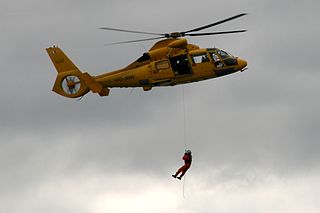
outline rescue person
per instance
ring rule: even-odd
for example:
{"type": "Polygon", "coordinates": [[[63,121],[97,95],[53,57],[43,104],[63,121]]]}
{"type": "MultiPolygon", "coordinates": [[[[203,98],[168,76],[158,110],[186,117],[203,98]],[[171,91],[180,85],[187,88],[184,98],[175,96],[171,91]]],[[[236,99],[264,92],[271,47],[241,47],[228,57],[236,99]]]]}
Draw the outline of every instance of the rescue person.
{"type": "Polygon", "coordinates": [[[181,178],[185,175],[186,171],[190,168],[192,160],[191,150],[190,152],[190,150],[186,150],[184,156],[181,158],[184,160],[185,164],[185,166],[184,164],[181,168],[180,167],[174,175],[172,175],[172,177],[177,178],[180,180],[181,180],[181,178]],[[179,173],[181,173],[180,177],[179,175],[178,177],[179,173]]]}

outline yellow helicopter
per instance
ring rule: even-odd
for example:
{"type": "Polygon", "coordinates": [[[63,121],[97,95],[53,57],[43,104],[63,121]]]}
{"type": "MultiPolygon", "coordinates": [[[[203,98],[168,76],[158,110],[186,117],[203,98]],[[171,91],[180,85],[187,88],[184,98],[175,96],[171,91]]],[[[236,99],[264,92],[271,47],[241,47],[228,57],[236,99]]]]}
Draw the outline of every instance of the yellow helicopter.
{"type": "Polygon", "coordinates": [[[238,33],[244,32],[247,30],[223,31],[225,32],[194,33],[246,15],[244,13],[207,25],[183,32],[166,33],[164,34],[136,31],[119,29],[115,28],[102,27],[99,29],[133,33],[153,35],[158,37],[113,43],[111,44],[120,44],[153,40],[163,39],[154,44],[152,48],[135,61],[124,68],[111,72],[96,76],[92,76],[86,72],[82,72],[74,64],[64,53],[61,49],[56,46],[50,47],[46,49],[58,73],[53,87],[53,91],[65,97],[72,98],[77,98],[82,96],[89,92],[97,93],[101,96],[108,96],[110,88],[116,87],[120,88],[135,87],[142,87],[145,92],[157,86],[171,86],[210,79],[245,70],[247,65],[246,61],[217,48],[201,48],[196,45],[188,43],[184,36],[201,36],[225,34],[238,33]]]}

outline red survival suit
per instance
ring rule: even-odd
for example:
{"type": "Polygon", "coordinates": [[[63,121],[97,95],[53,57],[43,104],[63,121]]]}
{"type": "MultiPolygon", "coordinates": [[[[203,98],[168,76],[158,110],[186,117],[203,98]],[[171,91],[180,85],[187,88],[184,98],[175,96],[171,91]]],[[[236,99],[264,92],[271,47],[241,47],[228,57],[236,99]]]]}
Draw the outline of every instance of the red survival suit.
{"type": "Polygon", "coordinates": [[[176,175],[171,175],[175,178],[177,178],[181,180],[181,178],[185,175],[186,171],[190,168],[192,161],[192,157],[191,152],[190,150],[186,150],[186,151],[183,157],[181,158],[184,160],[185,164],[186,165],[184,165],[180,168],[178,170],[175,174],[176,175]],[[182,173],[181,174],[178,178],[177,176],[180,174],[178,173],[182,173]]]}

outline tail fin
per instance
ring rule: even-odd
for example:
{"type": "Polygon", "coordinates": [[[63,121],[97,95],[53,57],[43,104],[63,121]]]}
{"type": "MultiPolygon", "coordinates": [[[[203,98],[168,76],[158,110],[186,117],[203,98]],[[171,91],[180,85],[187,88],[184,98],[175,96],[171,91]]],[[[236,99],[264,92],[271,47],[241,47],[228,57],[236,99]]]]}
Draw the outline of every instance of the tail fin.
{"type": "Polygon", "coordinates": [[[65,72],[73,70],[81,72],[79,70],[73,63],[64,53],[61,49],[55,46],[45,49],[47,50],[48,54],[52,61],[58,73],[59,73],[65,72]]]}
{"type": "Polygon", "coordinates": [[[64,53],[60,48],[54,46],[46,49],[46,50],[56,69],[58,73],[54,86],[52,90],[57,93],[63,96],[71,98],[76,98],[84,95],[90,91],[90,90],[95,93],[99,93],[102,96],[108,95],[109,91],[107,88],[105,88],[99,83],[91,76],[87,73],[82,73],[64,53]]]}

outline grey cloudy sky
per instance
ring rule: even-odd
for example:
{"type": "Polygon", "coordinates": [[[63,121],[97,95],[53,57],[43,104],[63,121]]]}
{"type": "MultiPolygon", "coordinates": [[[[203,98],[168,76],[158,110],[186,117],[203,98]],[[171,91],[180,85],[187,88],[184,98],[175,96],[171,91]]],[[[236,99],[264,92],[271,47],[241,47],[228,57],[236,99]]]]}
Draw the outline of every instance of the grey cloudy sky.
{"type": "Polygon", "coordinates": [[[234,0],[218,1],[200,0],[192,2],[181,1],[114,0],[102,1],[41,0],[19,1],[0,0],[1,47],[0,52],[1,83],[0,142],[0,212],[20,213],[65,212],[91,213],[114,212],[259,212],[319,212],[320,163],[319,150],[320,127],[319,73],[318,58],[320,54],[319,1],[314,0],[298,1],[250,0],[238,1],[234,0]],[[80,101],[69,100],[51,92],[56,73],[45,51],[46,47],[57,44],[65,51],[79,68],[95,75],[123,67],[130,63],[151,47],[154,42],[148,42],[126,45],[104,46],[105,43],[145,38],[139,35],[103,31],[96,29],[103,26],[154,32],[184,31],[244,12],[250,14],[211,30],[227,30],[248,29],[244,34],[197,38],[190,38],[189,42],[204,47],[218,47],[247,60],[249,70],[220,78],[188,85],[165,88],[155,88],[146,93],[139,89],[112,89],[109,97],[102,98],[90,93],[80,101]],[[184,199],[182,195],[182,183],[169,177],[182,163],[181,159],[184,149],[183,111],[182,92],[184,88],[185,97],[187,145],[194,152],[194,162],[186,178],[184,199]]]}

